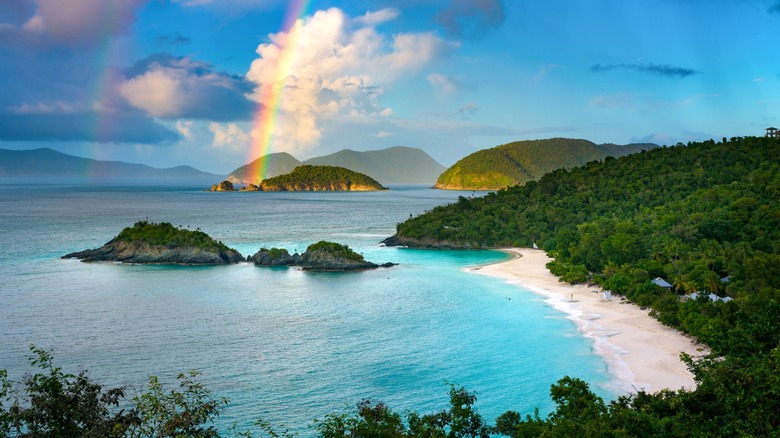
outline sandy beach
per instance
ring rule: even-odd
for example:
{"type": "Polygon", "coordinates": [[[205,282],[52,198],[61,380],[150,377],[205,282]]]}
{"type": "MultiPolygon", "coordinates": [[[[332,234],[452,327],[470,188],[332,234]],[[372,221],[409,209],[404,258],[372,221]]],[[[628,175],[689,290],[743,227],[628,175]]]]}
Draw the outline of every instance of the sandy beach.
{"type": "Polygon", "coordinates": [[[569,315],[586,337],[592,340],[595,351],[604,356],[621,392],[635,392],[639,389],[654,392],[664,389],[694,388],[695,383],[693,377],[679,357],[682,351],[697,357],[706,352],[703,345],[694,343],[691,339],[676,330],[666,327],[635,305],[621,302],[619,296],[604,301],[601,289],[584,285],[573,286],[561,282],[544,267],[551,259],[541,250],[516,248],[505,250],[516,256],[507,261],[471,269],[472,272],[499,277],[544,296],[547,304],[569,315]]]}

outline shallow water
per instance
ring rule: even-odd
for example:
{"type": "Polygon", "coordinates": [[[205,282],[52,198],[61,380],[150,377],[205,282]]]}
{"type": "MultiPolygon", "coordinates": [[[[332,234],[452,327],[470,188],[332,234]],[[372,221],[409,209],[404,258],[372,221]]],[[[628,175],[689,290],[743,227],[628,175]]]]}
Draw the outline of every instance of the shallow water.
{"type": "Polygon", "coordinates": [[[303,432],[310,421],[368,398],[383,401],[395,409],[429,412],[445,407],[449,382],[477,392],[479,411],[490,420],[509,409],[531,414],[537,405],[543,414],[552,410],[548,387],[566,374],[589,380],[600,395],[611,398],[606,364],[566,316],[543,303],[538,296],[497,279],[465,272],[464,267],[502,260],[506,255],[495,251],[431,251],[381,247],[378,242],[393,233],[396,223],[457,198],[462,193],[407,186],[375,193],[208,193],[197,187],[176,187],[76,184],[59,186],[18,184],[2,180],[0,197],[0,366],[17,379],[27,370],[28,345],[54,349],[56,363],[71,372],[86,367],[95,379],[107,385],[127,384],[140,391],[151,373],[170,383],[178,372],[197,369],[209,388],[232,401],[218,422],[223,429],[234,421],[245,427],[259,417],[303,432]],[[347,244],[373,262],[397,262],[399,266],[360,273],[311,273],[295,269],[259,268],[250,264],[210,267],[192,267],[91,264],[58,258],[65,253],[103,245],[126,226],[144,218],[201,230],[248,256],[263,246],[301,252],[310,244],[325,239],[347,244]]]}

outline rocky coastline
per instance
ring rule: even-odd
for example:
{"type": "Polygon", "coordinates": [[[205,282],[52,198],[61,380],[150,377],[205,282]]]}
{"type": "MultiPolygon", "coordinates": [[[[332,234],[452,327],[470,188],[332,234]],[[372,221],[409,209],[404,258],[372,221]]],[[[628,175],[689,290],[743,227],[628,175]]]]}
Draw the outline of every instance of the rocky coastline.
{"type": "Polygon", "coordinates": [[[239,263],[246,260],[237,250],[230,249],[219,251],[194,247],[178,247],[170,248],[164,245],[150,245],[144,242],[129,242],[112,240],[101,247],[67,254],[61,258],[77,258],[84,262],[116,262],[138,264],[166,264],[189,265],[219,265],[239,263]]]}
{"type": "Polygon", "coordinates": [[[85,262],[113,262],[137,264],[212,265],[224,265],[248,261],[262,267],[285,266],[293,266],[310,271],[355,271],[395,266],[395,263],[376,264],[368,261],[345,245],[332,242],[322,241],[310,245],[303,254],[291,254],[285,249],[274,248],[270,249],[263,248],[253,255],[247,258],[235,250],[213,239],[199,230],[193,231],[178,229],[167,223],[150,223],[146,221],[139,221],[132,227],[128,227],[106,244],[98,248],[75,252],[64,255],[63,259],[75,258],[85,262]]]}
{"type": "Polygon", "coordinates": [[[354,252],[347,246],[332,242],[321,241],[315,244],[311,244],[303,254],[290,254],[286,249],[274,248],[269,249],[263,248],[253,255],[248,257],[246,261],[253,262],[258,266],[272,267],[279,266],[293,266],[310,271],[353,271],[375,269],[381,267],[390,267],[396,265],[395,263],[376,264],[365,260],[362,255],[354,252]]]}

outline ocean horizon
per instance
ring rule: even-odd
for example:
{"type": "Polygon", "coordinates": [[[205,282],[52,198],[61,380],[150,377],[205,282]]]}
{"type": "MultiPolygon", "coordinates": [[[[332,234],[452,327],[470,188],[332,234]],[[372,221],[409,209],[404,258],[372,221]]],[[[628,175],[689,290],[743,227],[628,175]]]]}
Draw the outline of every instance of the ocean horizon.
{"type": "Polygon", "coordinates": [[[29,184],[7,179],[0,181],[0,269],[0,367],[18,381],[28,370],[29,345],[54,351],[55,364],[72,373],[88,368],[90,376],[105,386],[128,385],[130,395],[143,391],[149,374],[170,385],[180,371],[198,370],[205,385],[217,395],[232,400],[218,420],[220,431],[234,424],[247,429],[258,417],[306,435],[310,421],[347,408],[366,398],[383,402],[397,411],[433,412],[446,407],[450,383],[477,393],[477,409],[489,422],[508,409],[531,415],[538,406],[543,416],[552,410],[549,386],[566,375],[585,379],[596,393],[611,400],[615,395],[614,377],[609,375],[606,362],[566,315],[544,303],[540,296],[502,280],[466,272],[469,266],[498,262],[508,257],[500,251],[441,251],[383,247],[379,242],[394,233],[396,223],[469,193],[433,190],[422,186],[391,186],[391,191],[358,193],[209,193],[199,186],[104,184],[29,184]],[[66,253],[101,246],[136,221],[168,222],[184,228],[199,229],[248,257],[262,247],[278,247],[301,253],[310,244],[323,239],[349,245],[373,263],[396,262],[396,267],[349,273],[315,273],[292,268],[261,268],[249,263],[208,267],[87,263],[59,258],[66,253]]]}

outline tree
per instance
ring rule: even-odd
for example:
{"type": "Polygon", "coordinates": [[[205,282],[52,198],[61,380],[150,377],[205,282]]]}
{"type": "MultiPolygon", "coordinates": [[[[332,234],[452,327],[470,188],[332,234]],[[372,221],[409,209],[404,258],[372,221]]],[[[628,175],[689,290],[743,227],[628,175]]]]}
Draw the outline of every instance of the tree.
{"type": "MultiPolygon", "coordinates": [[[[84,370],[78,375],[64,373],[61,368],[53,366],[52,353],[31,345],[30,350],[33,354],[29,359],[31,365],[38,368],[39,372],[25,377],[21,389],[13,390],[13,383],[8,380],[5,371],[0,375],[0,399],[11,403],[8,410],[0,409],[0,431],[5,435],[19,437],[92,437],[121,436],[135,421],[133,414],[117,408],[125,393],[124,388],[120,387],[104,391],[102,386],[92,381],[84,370]]],[[[0,403],[0,408],[4,407],[4,403],[0,403]]]]}
{"type": "Polygon", "coordinates": [[[139,421],[130,431],[130,437],[219,437],[213,423],[218,416],[223,406],[228,404],[229,400],[223,397],[219,398],[213,398],[211,392],[196,379],[200,373],[195,370],[188,373],[180,373],[177,377],[181,391],[175,390],[166,391],[160,383],[156,376],[149,376],[148,391],[133,398],[135,412],[138,417],[139,421]]]}

